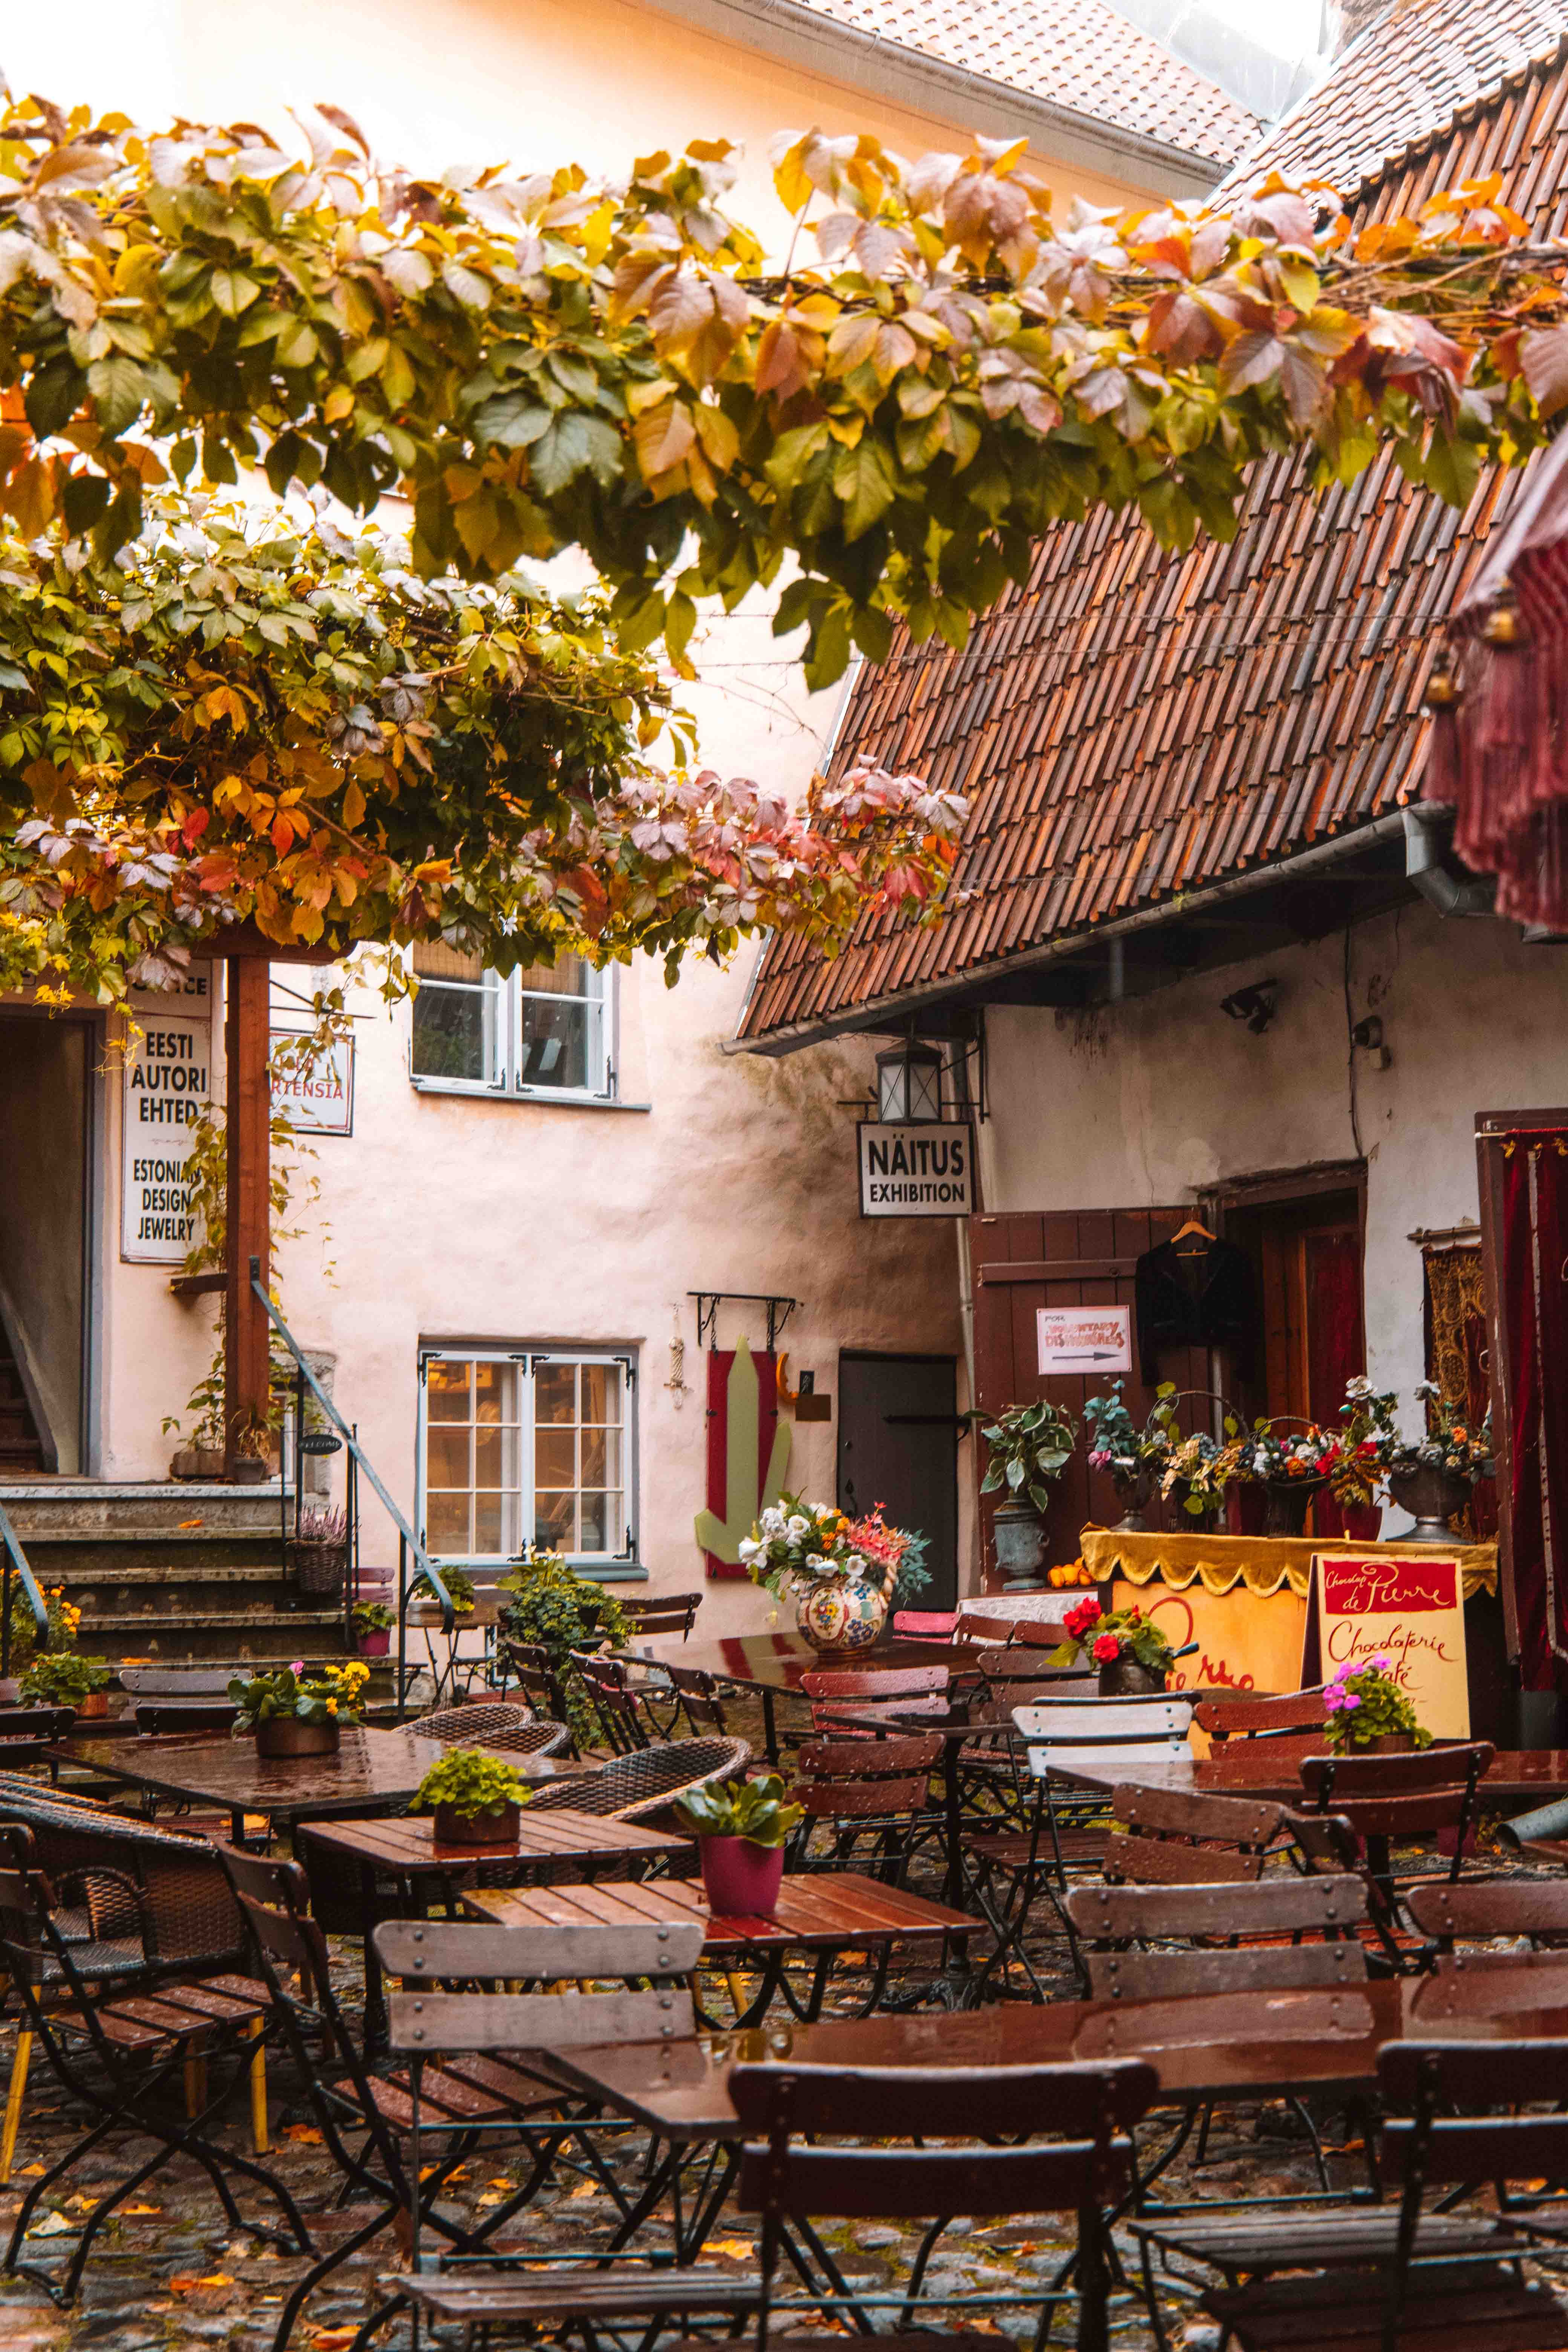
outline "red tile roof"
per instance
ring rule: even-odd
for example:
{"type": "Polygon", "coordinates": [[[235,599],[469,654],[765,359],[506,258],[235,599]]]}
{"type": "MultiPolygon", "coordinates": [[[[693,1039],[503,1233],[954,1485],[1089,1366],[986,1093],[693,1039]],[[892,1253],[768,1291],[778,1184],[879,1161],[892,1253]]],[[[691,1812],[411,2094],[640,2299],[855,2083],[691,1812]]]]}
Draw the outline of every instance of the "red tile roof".
{"type": "MultiPolygon", "coordinates": [[[[1164,553],[1137,517],[1100,511],[1040,541],[1029,580],[978,621],[963,653],[899,638],[888,661],[859,675],[835,756],[836,772],[865,758],[970,795],[972,809],[955,880],[969,899],[933,929],[868,919],[835,961],[784,940],[765,950],[742,1031],[749,1040],[810,1032],[907,998],[1005,971],[1008,957],[1076,934],[1374,820],[1415,794],[1424,752],[1419,695],[1438,632],[1522,477],[1487,472],[1464,514],[1406,484],[1391,459],[1378,459],[1352,488],[1312,495],[1300,459],[1279,456],[1258,466],[1235,542],[1201,541],[1184,556],[1164,553]]],[[[1467,58],[1514,57],[1520,11],[1490,0],[1415,0],[1350,51],[1330,83],[1264,144],[1264,162],[1287,140],[1311,161],[1373,151],[1383,139],[1368,97],[1386,67],[1397,137],[1425,106],[1432,136],[1365,189],[1354,210],[1367,219],[1403,213],[1463,177],[1500,170],[1508,196],[1544,239],[1568,227],[1568,19],[1560,15],[1551,53],[1479,106],[1469,80],[1453,86],[1448,119],[1430,64],[1458,43],[1467,58]]]]}
{"type": "Polygon", "coordinates": [[[882,40],[1041,98],[1088,117],[1215,163],[1228,164],[1246,152],[1258,136],[1258,121],[1220,88],[1100,0],[807,0],[814,10],[882,40]]]}

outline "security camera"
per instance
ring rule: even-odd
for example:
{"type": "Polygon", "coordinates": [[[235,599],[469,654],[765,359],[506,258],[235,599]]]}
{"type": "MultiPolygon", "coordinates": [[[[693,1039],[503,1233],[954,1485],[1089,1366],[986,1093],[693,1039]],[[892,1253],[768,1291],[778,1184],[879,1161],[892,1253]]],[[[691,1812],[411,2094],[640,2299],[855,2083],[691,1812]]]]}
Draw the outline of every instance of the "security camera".
{"type": "Polygon", "coordinates": [[[1240,988],[1221,1001],[1221,1010],[1231,1019],[1244,1023],[1253,1034],[1262,1034],[1275,1017],[1279,983],[1270,977],[1240,988]]]}

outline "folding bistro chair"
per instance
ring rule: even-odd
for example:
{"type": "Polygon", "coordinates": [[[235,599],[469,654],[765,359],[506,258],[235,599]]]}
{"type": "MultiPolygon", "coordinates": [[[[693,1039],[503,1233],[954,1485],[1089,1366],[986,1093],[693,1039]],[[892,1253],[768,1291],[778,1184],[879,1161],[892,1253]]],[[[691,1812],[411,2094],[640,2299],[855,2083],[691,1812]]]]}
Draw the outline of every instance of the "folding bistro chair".
{"type": "Polygon", "coordinates": [[[799,1748],[790,1801],[802,1806],[805,1816],[791,1840],[787,1864],[791,1869],[829,1871],[865,1867],[889,1885],[903,1885],[911,1854],[922,1832],[933,1830],[937,1820],[931,1803],[931,1777],[942,1761],[942,1743],[936,1738],[913,1736],[880,1738],[841,1737],[807,1741],[799,1748]]]}
{"type": "Polygon", "coordinates": [[[642,1600],[621,1600],[621,1610],[635,1640],[679,1633],[683,1641],[689,1638],[705,1594],[699,1591],[678,1594],[654,1596],[642,1600]]]}
{"type": "Polygon", "coordinates": [[[1394,1840],[1444,1832],[1453,1836],[1453,1853],[1447,1874],[1451,1881],[1459,1880],[1466,1847],[1479,1817],[1480,1784],[1496,1753],[1490,1742],[1447,1743],[1405,1753],[1321,1755],[1302,1759],[1299,1767],[1310,1809],[1342,1815],[1366,1843],[1367,1868],[1385,1907],[1390,1941],[1398,1932],[1398,1893],[1390,1850],[1394,1840]]]}
{"type": "Polygon", "coordinates": [[[1568,2345],[1568,2302],[1544,2286],[1525,2282],[1520,2265],[1532,2241],[1560,2242],[1568,2232],[1568,2200],[1555,2185],[1568,2178],[1568,2043],[1560,2040],[1391,2042],[1378,2053],[1379,2097],[1384,2110],[1380,2167],[1384,2182],[1401,2192],[1397,2212],[1368,2217],[1310,2242],[1282,2236],[1256,2265],[1230,2258],[1226,2266],[1250,2280],[1206,2294],[1201,2308],[1220,2323],[1222,2342],[1247,2352],[1282,2352],[1282,2347],[1332,2347],[1332,2352],[1392,2352],[1409,2346],[1424,2352],[1538,2352],[1568,2345]],[[1497,2214],[1470,2221],[1426,2208],[1426,2190],[1494,2183],[1497,2214]],[[1531,2183],[1524,2195],[1508,2193],[1509,2182],[1531,2183]]]}
{"type": "Polygon", "coordinates": [[[1568,1969],[1568,1878],[1532,1876],[1456,1884],[1430,1882],[1412,1887],[1405,1896],[1405,1907],[1417,1930],[1431,1939],[1426,1957],[1438,1971],[1472,1971],[1502,1966],[1518,1968],[1525,1959],[1568,1969]],[[1529,1951],[1518,1949],[1521,1940],[1528,1940],[1529,1951]],[[1456,1948],[1462,1938],[1467,1948],[1456,1948]]]}
{"type": "Polygon", "coordinates": [[[1114,1769],[1134,1774],[1139,1765],[1184,1758],[1193,1706],[1188,1700],[1164,1697],[1146,1700],[1054,1700],[1013,1710],[1016,1741],[1024,1747],[1034,1788],[1028,1831],[972,1836],[965,1851],[977,1867],[973,1892],[998,1940],[976,1979],[976,1999],[982,1999],[999,1971],[1004,1992],[1015,1956],[1025,1973],[1029,1997],[1043,2000],[1050,1997],[1028,1955],[1024,1939],[1032,1906],[1042,1893],[1049,1902],[1066,1937],[1074,1967],[1082,1974],[1074,1928],[1060,1899],[1068,1887],[1067,1858],[1101,1860],[1110,1831],[1104,1791],[1058,1797],[1049,1777],[1052,1765],[1069,1769],[1075,1760],[1099,1772],[1114,1769]]]}
{"type": "Polygon", "coordinates": [[[205,2174],[230,2226],[289,2252],[312,2251],[310,2235],[287,2188],[263,2167],[230,2147],[216,2148],[205,2134],[252,2072],[255,2040],[268,2030],[270,2005],[266,1986],[235,1974],[194,1979],[164,1976],[138,1990],[118,1936],[107,1945],[72,1940],[61,1930],[48,1881],[40,1870],[0,1868],[0,1951],[24,2010],[29,2040],[41,2048],[58,2081],[88,2118],[87,2128],[68,2149],[31,2181],[16,2219],[5,2258],[5,2270],[29,2277],[63,2307],[73,2302],[96,2234],[116,2208],[180,2154],[193,2158],[205,2174]],[[132,2142],[129,2170],[91,2204],[62,2280],[22,2254],[36,2210],[79,2162],[121,2137],[132,2142]],[[230,2179],[236,2174],[259,2187],[278,2203],[287,2233],[245,2218],[236,2201],[230,2179]],[[205,2095],[208,2068],[216,2062],[226,2077],[213,2099],[205,2095]],[[151,2158],[135,2142],[154,2141],[151,2158]]]}
{"type": "Polygon", "coordinates": [[[886,1717],[889,1731],[901,1728],[904,1717],[947,1715],[950,1672],[945,1665],[886,1669],[809,1671],[801,1675],[799,1689],[811,1703],[814,1729],[838,1738],[876,1737],[875,1718],[886,1717]]]}

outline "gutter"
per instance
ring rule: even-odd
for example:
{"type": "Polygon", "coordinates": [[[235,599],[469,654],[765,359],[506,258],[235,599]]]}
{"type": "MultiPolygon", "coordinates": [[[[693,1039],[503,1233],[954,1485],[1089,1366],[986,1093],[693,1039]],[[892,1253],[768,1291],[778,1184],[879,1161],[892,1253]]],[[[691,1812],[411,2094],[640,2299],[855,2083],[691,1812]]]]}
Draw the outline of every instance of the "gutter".
{"type": "Polygon", "coordinates": [[[1089,115],[848,25],[799,0],[646,0],[655,12],[819,79],[825,74],[856,91],[949,122],[968,121],[984,135],[1026,139],[1054,161],[1172,197],[1203,196],[1236,167],[1089,115]]]}
{"type": "Polygon", "coordinates": [[[881,1031],[895,1017],[932,1003],[960,997],[993,980],[1068,961],[1103,941],[1117,942],[1188,913],[1197,914],[1251,892],[1346,862],[1385,842],[1407,839],[1406,813],[1403,807],[1348,834],[1238,876],[1233,876],[1125,916],[973,967],[952,982],[931,983],[879,999],[826,1019],[771,1032],[766,1039],[731,1038],[723,1050],[779,1056],[844,1034],[881,1031]]]}

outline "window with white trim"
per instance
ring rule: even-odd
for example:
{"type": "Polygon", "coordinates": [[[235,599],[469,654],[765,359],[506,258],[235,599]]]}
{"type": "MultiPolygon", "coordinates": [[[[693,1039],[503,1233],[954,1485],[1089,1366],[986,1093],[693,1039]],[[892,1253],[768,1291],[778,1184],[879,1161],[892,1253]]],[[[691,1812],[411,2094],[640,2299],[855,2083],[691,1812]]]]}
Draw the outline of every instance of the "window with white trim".
{"type": "Polygon", "coordinates": [[[416,944],[413,965],[420,982],[413,1011],[412,1076],[421,1086],[526,1096],[537,1099],[612,1099],[615,1094],[613,976],[579,957],[563,956],[553,966],[533,965],[506,976],[484,966],[480,959],[437,940],[416,944]]]}
{"type": "Polygon", "coordinates": [[[422,1542],[436,1559],[504,1560],[518,1557],[529,1541],[582,1562],[635,1559],[633,1362],[628,1353],[521,1349],[516,1350],[428,1349],[422,1354],[419,1510],[422,1542]]]}

